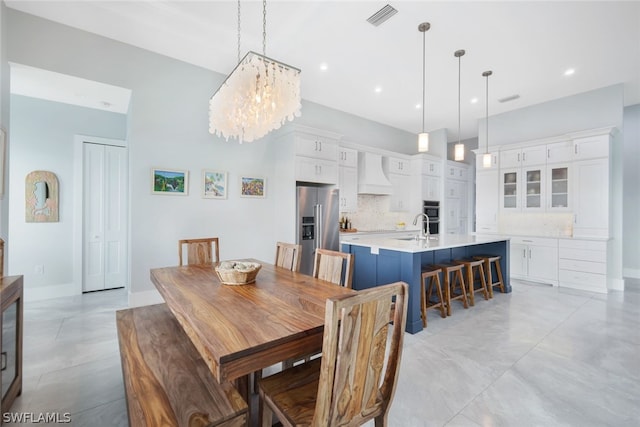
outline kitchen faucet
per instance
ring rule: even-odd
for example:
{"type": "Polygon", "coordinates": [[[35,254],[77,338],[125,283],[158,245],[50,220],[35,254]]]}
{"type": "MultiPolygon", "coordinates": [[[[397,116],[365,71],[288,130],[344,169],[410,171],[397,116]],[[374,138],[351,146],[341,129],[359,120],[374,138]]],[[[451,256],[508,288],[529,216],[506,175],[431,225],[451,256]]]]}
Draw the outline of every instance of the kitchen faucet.
{"type": "Polygon", "coordinates": [[[420,233],[416,238],[416,239],[421,240],[428,240],[429,232],[429,218],[426,214],[422,213],[418,213],[420,214],[417,214],[413,221],[413,225],[417,225],[417,221],[421,216],[424,217],[420,229],[420,233]],[[426,229],[426,233],[425,235],[424,219],[426,219],[427,226],[426,229]]]}

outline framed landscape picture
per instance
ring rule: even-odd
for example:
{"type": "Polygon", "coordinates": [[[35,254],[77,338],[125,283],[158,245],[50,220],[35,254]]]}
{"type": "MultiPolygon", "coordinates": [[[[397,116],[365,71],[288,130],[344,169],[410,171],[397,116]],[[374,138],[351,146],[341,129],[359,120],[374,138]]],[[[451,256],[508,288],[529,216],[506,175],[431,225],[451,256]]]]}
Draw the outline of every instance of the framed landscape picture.
{"type": "Polygon", "coordinates": [[[241,197],[245,197],[264,198],[266,195],[266,180],[264,177],[246,176],[242,176],[240,180],[241,188],[241,197]]]}
{"type": "Polygon", "coordinates": [[[227,172],[219,171],[204,170],[202,180],[203,190],[202,197],[204,198],[227,199],[227,172]]]}
{"type": "Polygon", "coordinates": [[[188,195],[188,171],[176,170],[161,168],[152,168],[152,194],[179,195],[188,195]]]}

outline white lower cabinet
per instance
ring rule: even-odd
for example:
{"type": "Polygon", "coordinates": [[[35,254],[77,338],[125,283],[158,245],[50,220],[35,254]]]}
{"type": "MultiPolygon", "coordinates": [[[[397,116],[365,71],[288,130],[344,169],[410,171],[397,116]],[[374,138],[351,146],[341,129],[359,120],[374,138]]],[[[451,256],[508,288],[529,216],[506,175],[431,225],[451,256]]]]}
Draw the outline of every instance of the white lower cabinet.
{"type": "Polygon", "coordinates": [[[510,247],[510,277],[558,285],[558,239],[551,238],[529,237],[512,237],[510,247]]]}
{"type": "Polygon", "coordinates": [[[559,285],[561,286],[596,292],[607,293],[607,241],[602,241],[575,239],[559,239],[559,285]]]}

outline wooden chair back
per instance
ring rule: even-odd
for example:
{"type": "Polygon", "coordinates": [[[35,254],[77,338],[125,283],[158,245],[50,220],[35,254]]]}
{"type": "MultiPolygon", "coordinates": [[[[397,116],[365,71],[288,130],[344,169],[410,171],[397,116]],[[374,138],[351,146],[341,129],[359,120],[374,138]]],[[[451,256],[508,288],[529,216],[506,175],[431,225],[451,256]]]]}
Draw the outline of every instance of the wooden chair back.
{"type": "Polygon", "coordinates": [[[302,246],[297,244],[285,243],[281,242],[277,242],[276,247],[276,255],[275,264],[276,266],[286,268],[294,272],[299,271],[301,260],[301,254],[302,246]]]}
{"type": "Polygon", "coordinates": [[[179,264],[180,266],[184,265],[183,260],[183,252],[185,245],[187,254],[186,264],[191,265],[201,265],[219,261],[219,240],[216,236],[215,238],[185,239],[179,241],[179,264]]]}
{"type": "Polygon", "coordinates": [[[408,301],[408,286],[404,281],[360,291],[356,295],[336,297],[328,300],[326,306],[322,356],[317,398],[312,426],[359,426],[368,420],[375,419],[375,426],[387,425],[387,417],[395,391],[400,364],[406,320],[408,301]],[[393,297],[395,299],[394,324],[387,353],[389,317],[393,297]]]}
{"type": "Polygon", "coordinates": [[[0,239],[0,277],[4,277],[4,247],[5,243],[3,239],[0,239]]]}
{"type": "Polygon", "coordinates": [[[313,277],[349,288],[352,288],[353,264],[353,254],[346,253],[324,249],[316,249],[313,273],[313,277]]]}

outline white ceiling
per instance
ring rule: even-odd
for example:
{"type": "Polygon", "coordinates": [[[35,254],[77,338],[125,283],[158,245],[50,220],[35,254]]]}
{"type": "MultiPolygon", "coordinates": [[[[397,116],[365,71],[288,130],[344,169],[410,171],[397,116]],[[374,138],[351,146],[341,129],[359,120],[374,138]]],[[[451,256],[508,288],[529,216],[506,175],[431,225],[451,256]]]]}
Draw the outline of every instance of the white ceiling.
{"type": "MultiPolygon", "coordinates": [[[[302,69],[302,95],[304,99],[416,133],[422,129],[422,111],[416,108],[422,97],[422,35],[417,28],[421,22],[430,22],[431,30],[427,32],[426,130],[448,128],[451,140],[457,139],[457,91],[458,63],[453,54],[459,48],[468,52],[462,58],[462,139],[477,136],[477,120],[485,116],[485,80],[481,74],[486,70],[494,71],[489,81],[489,111],[491,115],[618,83],[624,83],[625,105],[640,104],[640,1],[569,2],[511,1],[494,2],[371,1],[270,1],[267,6],[267,55],[302,69]],[[377,28],[365,20],[389,2],[399,12],[377,28]],[[502,104],[496,100],[517,94],[520,98],[502,104]],[[568,68],[576,69],[572,77],[563,75],[568,68]],[[328,65],[326,72],[319,69],[322,62],[328,65]],[[380,93],[373,92],[376,86],[383,88],[380,93]],[[471,98],[480,100],[472,105],[471,98]]],[[[7,6],[227,74],[233,69],[237,59],[237,1],[50,1],[6,0],[7,6]]],[[[262,2],[242,0],[242,54],[249,50],[262,51],[262,2]]]]}

